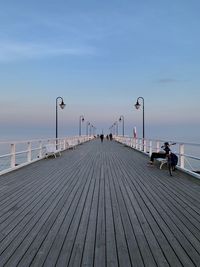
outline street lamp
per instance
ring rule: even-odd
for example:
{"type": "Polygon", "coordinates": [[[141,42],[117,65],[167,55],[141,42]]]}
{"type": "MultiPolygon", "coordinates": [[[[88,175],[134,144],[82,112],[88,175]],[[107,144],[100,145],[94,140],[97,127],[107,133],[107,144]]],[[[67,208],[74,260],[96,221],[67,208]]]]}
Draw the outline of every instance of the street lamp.
{"type": "Polygon", "coordinates": [[[56,100],[56,141],[57,143],[58,133],[58,99],[61,99],[61,103],[59,105],[61,109],[65,109],[64,108],[66,104],[65,105],[64,101],[62,97],[57,97],[56,100]]]}
{"type": "Polygon", "coordinates": [[[79,136],[81,136],[81,123],[84,122],[84,116],[82,114],[79,119],[79,136]]]}
{"type": "Polygon", "coordinates": [[[124,138],[124,116],[122,114],[119,119],[119,121],[122,121],[122,134],[124,138]]]}
{"type": "Polygon", "coordinates": [[[143,103],[143,141],[144,143],[145,133],[145,128],[144,124],[145,126],[144,121],[144,98],[143,97],[139,97],[138,96],[137,101],[135,105],[135,108],[138,109],[140,108],[141,104],[139,103],[139,99],[142,99],[143,103]]]}
{"type": "Polygon", "coordinates": [[[86,125],[86,136],[88,136],[88,127],[90,124],[90,122],[87,122],[86,125]]]}

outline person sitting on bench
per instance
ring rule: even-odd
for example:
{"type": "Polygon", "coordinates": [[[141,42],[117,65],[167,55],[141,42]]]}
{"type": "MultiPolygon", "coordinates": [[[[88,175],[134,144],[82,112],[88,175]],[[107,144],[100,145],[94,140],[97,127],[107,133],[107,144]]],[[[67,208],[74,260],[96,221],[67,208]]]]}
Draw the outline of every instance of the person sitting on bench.
{"type": "Polygon", "coordinates": [[[160,148],[163,148],[164,151],[157,152],[153,152],[151,155],[150,161],[149,164],[153,164],[155,158],[166,158],[167,154],[168,155],[170,151],[169,144],[168,142],[165,142],[163,146],[160,148]]]}

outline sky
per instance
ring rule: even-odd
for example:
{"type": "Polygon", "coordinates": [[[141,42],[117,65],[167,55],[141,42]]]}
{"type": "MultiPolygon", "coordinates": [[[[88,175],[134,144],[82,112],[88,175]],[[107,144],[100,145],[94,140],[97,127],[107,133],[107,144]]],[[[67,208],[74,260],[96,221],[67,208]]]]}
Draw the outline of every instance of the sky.
{"type": "Polygon", "coordinates": [[[18,138],[38,138],[55,137],[55,123],[56,97],[62,97],[66,105],[64,110],[58,109],[58,133],[60,137],[79,134],[79,116],[84,115],[85,121],[82,125],[82,134],[86,133],[86,121],[97,127],[96,133],[107,133],[114,122],[118,122],[118,133],[122,134],[122,123],[118,121],[120,116],[124,115],[125,134],[131,136],[136,125],[138,137],[142,137],[143,107],[145,116],[145,138],[155,138],[186,139],[200,143],[200,126],[199,121],[200,107],[199,103],[200,95],[199,85],[200,81],[200,55],[199,51],[200,43],[200,2],[196,0],[150,0],[83,0],[0,0],[0,140],[18,138]],[[142,107],[137,111],[134,106],[138,97],[144,98],[144,107],[142,98],[138,99],[142,107]]]}

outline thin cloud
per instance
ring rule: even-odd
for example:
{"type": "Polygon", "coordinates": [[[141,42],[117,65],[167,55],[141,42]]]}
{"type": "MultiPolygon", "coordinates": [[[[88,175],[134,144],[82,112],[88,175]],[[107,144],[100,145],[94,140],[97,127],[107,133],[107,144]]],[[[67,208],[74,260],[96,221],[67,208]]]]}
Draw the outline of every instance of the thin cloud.
{"type": "Polygon", "coordinates": [[[162,84],[171,83],[175,83],[179,81],[177,79],[167,78],[162,78],[164,79],[160,79],[159,78],[158,83],[164,83],[162,84]]]}
{"type": "Polygon", "coordinates": [[[77,47],[65,47],[57,45],[52,46],[45,44],[22,43],[20,43],[10,42],[0,43],[0,61],[2,62],[19,60],[24,59],[30,59],[48,57],[53,57],[62,55],[67,56],[78,56],[91,55],[95,54],[95,49],[92,47],[87,46],[77,47]]]}

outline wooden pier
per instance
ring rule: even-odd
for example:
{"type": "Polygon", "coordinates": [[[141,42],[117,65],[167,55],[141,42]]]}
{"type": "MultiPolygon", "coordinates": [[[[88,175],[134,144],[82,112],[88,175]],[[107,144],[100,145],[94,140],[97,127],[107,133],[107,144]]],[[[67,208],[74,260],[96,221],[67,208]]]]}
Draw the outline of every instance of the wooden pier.
{"type": "Polygon", "coordinates": [[[43,266],[49,267],[53,266],[64,267],[69,266],[98,267],[161,266],[171,266],[175,267],[184,266],[200,266],[200,181],[177,170],[171,178],[166,169],[161,170],[156,166],[147,166],[148,158],[143,154],[116,142],[106,140],[102,143],[97,139],[78,146],[75,150],[68,150],[62,153],[61,157],[45,159],[4,175],[0,176],[0,266],[12,267],[43,266]]]}

